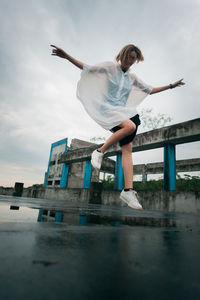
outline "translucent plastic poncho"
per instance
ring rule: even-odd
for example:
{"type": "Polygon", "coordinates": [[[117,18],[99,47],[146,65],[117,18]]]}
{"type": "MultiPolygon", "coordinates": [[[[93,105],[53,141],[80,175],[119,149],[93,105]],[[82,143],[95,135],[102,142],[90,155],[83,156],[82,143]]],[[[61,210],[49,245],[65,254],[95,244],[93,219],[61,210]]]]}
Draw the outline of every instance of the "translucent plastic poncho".
{"type": "Polygon", "coordinates": [[[110,62],[105,62],[98,65],[90,66],[85,64],[79,81],[77,87],[77,97],[82,103],[89,116],[105,129],[109,130],[134,116],[137,114],[136,108],[152,90],[151,86],[146,84],[133,74],[128,71],[124,73],[118,63],[110,62]]]}

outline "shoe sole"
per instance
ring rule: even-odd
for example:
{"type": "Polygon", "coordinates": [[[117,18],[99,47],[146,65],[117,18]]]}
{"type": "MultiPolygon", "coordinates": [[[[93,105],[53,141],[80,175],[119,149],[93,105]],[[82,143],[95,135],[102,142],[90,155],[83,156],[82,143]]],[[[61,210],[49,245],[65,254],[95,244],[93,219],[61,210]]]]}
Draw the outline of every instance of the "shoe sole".
{"type": "Polygon", "coordinates": [[[122,196],[120,196],[120,199],[126,203],[129,207],[137,210],[142,210],[143,208],[142,207],[140,208],[141,207],[130,206],[128,201],[122,196]]]}

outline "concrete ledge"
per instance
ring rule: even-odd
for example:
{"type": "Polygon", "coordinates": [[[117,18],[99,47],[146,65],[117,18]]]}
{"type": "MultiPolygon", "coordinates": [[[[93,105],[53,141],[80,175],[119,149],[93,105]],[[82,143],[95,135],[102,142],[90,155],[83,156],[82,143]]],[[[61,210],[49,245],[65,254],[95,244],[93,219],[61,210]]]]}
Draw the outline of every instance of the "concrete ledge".
{"type": "MultiPolygon", "coordinates": [[[[139,191],[138,194],[142,205],[144,209],[151,210],[156,210],[174,212],[190,213],[195,214],[200,214],[200,192],[171,191],[162,191],[139,191]]],[[[69,202],[79,202],[92,203],[91,199],[93,191],[88,189],[53,188],[49,188],[43,189],[40,188],[35,195],[33,191],[28,193],[24,190],[23,197],[32,197],[32,194],[34,194],[36,198],[40,198],[52,200],[56,200],[61,200],[69,202]]],[[[119,206],[127,206],[119,199],[120,191],[112,190],[102,190],[100,195],[102,204],[110,206],[114,205],[119,206]]]]}
{"type": "MultiPolygon", "coordinates": [[[[191,142],[198,141],[200,140],[200,118],[192,120],[157,129],[142,133],[137,135],[133,142],[132,147],[133,152],[148,150],[163,147],[167,143],[175,144],[179,144],[191,142]]],[[[60,160],[59,158],[59,163],[70,163],[87,160],[91,158],[91,154],[95,148],[96,149],[102,145],[102,144],[98,145],[93,145],[89,147],[85,148],[80,148],[75,150],[69,151],[61,155],[60,160]]],[[[113,156],[117,154],[117,153],[121,153],[121,149],[117,143],[108,150],[104,156],[105,157],[113,156]]]]}
{"type": "MultiPolygon", "coordinates": [[[[144,209],[151,210],[156,210],[174,212],[190,213],[195,214],[200,214],[200,192],[170,191],[139,191],[138,194],[141,203],[144,209]]],[[[123,206],[126,205],[122,203],[119,198],[120,191],[102,191],[102,204],[107,205],[118,205],[123,206]]]]}

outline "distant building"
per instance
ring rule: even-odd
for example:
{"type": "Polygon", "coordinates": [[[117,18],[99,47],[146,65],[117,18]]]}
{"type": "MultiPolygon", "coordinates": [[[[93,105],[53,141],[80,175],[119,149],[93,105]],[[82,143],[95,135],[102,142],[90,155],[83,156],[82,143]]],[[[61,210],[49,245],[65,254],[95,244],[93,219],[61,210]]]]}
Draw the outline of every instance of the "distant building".
{"type": "MultiPolygon", "coordinates": [[[[51,145],[49,160],[47,170],[45,173],[45,181],[44,183],[45,187],[58,187],[65,188],[63,187],[76,188],[82,188],[83,184],[84,172],[86,162],[79,162],[71,164],[68,166],[63,163],[58,163],[59,160],[62,154],[68,150],[67,138],[56,142],[51,145]]],[[[77,139],[73,139],[70,146],[70,150],[74,150],[76,149],[88,147],[95,144],[77,139]]],[[[99,172],[93,168],[92,173],[91,182],[95,182],[99,181],[99,172]]]]}

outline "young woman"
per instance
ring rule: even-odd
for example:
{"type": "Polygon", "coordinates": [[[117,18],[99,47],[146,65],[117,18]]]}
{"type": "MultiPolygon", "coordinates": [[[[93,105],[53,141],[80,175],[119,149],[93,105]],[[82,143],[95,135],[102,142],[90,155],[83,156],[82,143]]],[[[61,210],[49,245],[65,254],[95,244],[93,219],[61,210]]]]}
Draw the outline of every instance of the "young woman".
{"type": "Polygon", "coordinates": [[[97,169],[101,168],[102,159],[104,154],[109,147],[118,142],[122,150],[122,164],[124,175],[124,188],[120,195],[120,199],[127,203],[129,207],[136,209],[143,209],[138,200],[136,191],[133,190],[133,174],[132,151],[132,142],[136,134],[140,121],[136,108],[146,96],[184,85],[183,78],[169,85],[154,88],[140,80],[135,74],[130,73],[130,68],[133,64],[144,60],[141,49],[131,44],[122,48],[116,58],[116,62],[105,62],[99,65],[89,66],[67,54],[64,50],[53,45],[52,55],[66,59],[82,70],[81,77],[77,86],[77,97],[82,103],[88,114],[100,125],[105,129],[109,130],[113,133],[103,146],[93,152],[91,159],[92,166],[97,169]]]}

